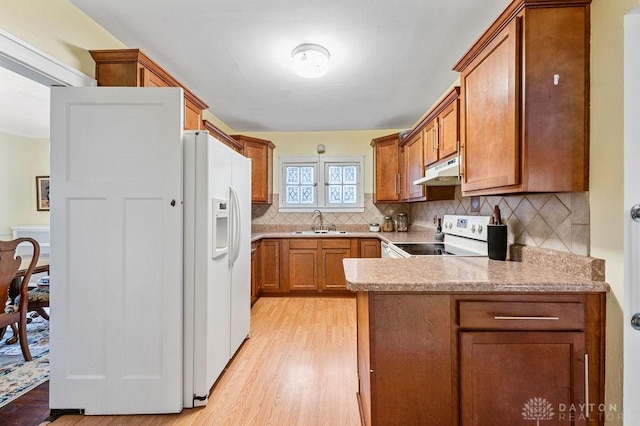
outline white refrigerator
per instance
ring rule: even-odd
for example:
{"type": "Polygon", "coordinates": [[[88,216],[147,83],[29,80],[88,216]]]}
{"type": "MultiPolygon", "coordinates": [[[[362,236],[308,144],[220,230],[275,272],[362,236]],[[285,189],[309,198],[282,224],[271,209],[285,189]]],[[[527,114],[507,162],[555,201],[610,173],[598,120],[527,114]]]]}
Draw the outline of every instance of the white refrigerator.
{"type": "Polygon", "coordinates": [[[203,132],[183,132],[183,94],[180,88],[51,88],[51,277],[58,285],[51,289],[50,356],[50,409],[80,409],[86,414],[135,414],[180,412],[184,407],[204,405],[210,389],[249,332],[250,304],[250,161],[203,132]]]}
{"type": "Polygon", "coordinates": [[[249,333],[250,303],[250,209],[251,161],[205,133],[199,132],[184,135],[185,171],[192,169],[195,173],[185,172],[185,223],[184,274],[185,301],[184,407],[204,405],[211,387],[249,333]]]}

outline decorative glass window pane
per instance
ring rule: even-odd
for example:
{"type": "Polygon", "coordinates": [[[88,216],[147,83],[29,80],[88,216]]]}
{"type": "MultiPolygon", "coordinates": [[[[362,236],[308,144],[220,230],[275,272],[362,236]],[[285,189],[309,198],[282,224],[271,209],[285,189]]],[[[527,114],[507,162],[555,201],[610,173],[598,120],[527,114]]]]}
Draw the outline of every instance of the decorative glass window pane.
{"type": "Polygon", "coordinates": [[[286,189],[287,189],[286,194],[287,199],[287,203],[300,203],[300,187],[296,186],[287,186],[286,189]]]}
{"type": "Polygon", "coordinates": [[[279,210],[285,212],[310,212],[314,209],[325,207],[329,210],[336,212],[359,212],[364,210],[362,173],[364,156],[331,156],[327,157],[305,156],[281,156],[279,160],[281,181],[280,185],[281,201],[279,205],[279,210]]]}
{"type": "Polygon", "coordinates": [[[310,204],[314,203],[314,187],[312,186],[302,186],[300,187],[301,191],[301,203],[310,204]]]}
{"type": "Polygon", "coordinates": [[[340,185],[330,185],[329,188],[329,203],[342,203],[342,186],[340,185]]]}
{"type": "Polygon", "coordinates": [[[342,167],[338,166],[329,166],[329,184],[338,184],[342,183],[342,167]]]}
{"type": "Polygon", "coordinates": [[[314,182],[314,167],[302,167],[300,168],[301,174],[301,178],[300,183],[303,184],[313,184],[314,182]]]}
{"type": "Polygon", "coordinates": [[[343,169],[343,183],[346,184],[355,184],[357,183],[357,179],[356,166],[344,166],[343,169]]]}
{"type": "Polygon", "coordinates": [[[356,201],[356,185],[344,185],[343,188],[343,202],[346,203],[355,203],[356,201]]]}
{"type": "Polygon", "coordinates": [[[298,167],[286,167],[286,182],[288,185],[295,184],[299,184],[300,182],[300,168],[298,167]]]}

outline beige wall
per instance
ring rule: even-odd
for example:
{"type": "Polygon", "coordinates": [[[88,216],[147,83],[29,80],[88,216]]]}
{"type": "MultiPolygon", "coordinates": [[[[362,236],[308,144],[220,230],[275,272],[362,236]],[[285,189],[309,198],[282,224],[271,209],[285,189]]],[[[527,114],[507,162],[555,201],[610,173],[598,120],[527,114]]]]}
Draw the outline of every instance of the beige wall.
{"type": "Polygon", "coordinates": [[[123,44],[79,10],[67,0],[0,0],[0,28],[6,31],[72,67],[92,77],[95,75],[95,64],[87,50],[101,49],[124,48],[123,44]]]}
{"type": "Polygon", "coordinates": [[[318,144],[324,144],[326,149],[325,156],[340,155],[365,155],[365,193],[372,193],[373,189],[372,164],[373,166],[372,151],[370,145],[371,139],[397,132],[400,130],[376,130],[374,131],[347,131],[325,132],[288,132],[242,133],[249,136],[270,140],[275,144],[274,157],[274,193],[279,193],[278,158],[282,155],[317,155],[316,148],[318,144]]]}
{"type": "Polygon", "coordinates": [[[49,225],[49,212],[37,211],[36,204],[36,195],[35,176],[49,176],[49,141],[45,139],[31,139],[0,133],[0,194],[2,194],[3,205],[0,209],[0,240],[11,235],[11,226],[22,225],[49,225]]]}
{"type": "MultiPolygon", "coordinates": [[[[591,71],[591,149],[590,175],[591,255],[606,260],[606,280],[611,286],[607,306],[607,364],[606,385],[607,403],[618,404],[618,413],[622,412],[623,344],[623,325],[622,308],[624,304],[623,257],[623,158],[623,16],[640,4],[639,0],[594,0],[592,4],[591,71]]],[[[609,424],[622,424],[622,422],[614,421],[609,424]]]]}

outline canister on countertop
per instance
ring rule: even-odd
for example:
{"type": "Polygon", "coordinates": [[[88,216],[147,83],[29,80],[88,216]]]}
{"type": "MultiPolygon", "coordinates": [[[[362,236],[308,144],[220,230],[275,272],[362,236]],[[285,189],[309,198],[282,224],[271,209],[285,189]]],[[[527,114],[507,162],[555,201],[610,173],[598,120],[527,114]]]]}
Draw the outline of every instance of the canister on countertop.
{"type": "Polygon", "coordinates": [[[397,231],[400,232],[407,232],[408,230],[408,218],[407,214],[403,213],[398,213],[396,218],[397,222],[397,231]]]}
{"type": "Polygon", "coordinates": [[[384,219],[382,225],[382,229],[381,227],[382,232],[393,232],[395,228],[395,225],[393,219],[389,216],[384,216],[384,219]]]}
{"type": "Polygon", "coordinates": [[[380,227],[378,223],[370,223],[369,226],[369,231],[372,232],[378,232],[380,231],[380,227]]]}

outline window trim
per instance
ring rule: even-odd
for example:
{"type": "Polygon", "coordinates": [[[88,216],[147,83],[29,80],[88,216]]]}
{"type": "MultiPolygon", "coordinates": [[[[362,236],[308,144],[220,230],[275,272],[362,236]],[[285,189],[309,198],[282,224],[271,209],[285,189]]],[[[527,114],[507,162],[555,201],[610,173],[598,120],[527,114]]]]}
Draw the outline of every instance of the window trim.
{"type": "Polygon", "coordinates": [[[364,212],[364,171],[365,155],[342,155],[326,156],[322,156],[280,156],[278,161],[279,179],[279,202],[278,211],[281,213],[299,213],[312,212],[317,209],[327,212],[338,213],[360,213],[364,212]],[[356,164],[357,168],[357,201],[355,207],[331,206],[326,200],[326,188],[325,184],[326,174],[325,172],[326,168],[325,163],[347,163],[356,164]],[[285,204],[286,190],[286,179],[284,167],[288,164],[301,165],[305,163],[314,165],[317,179],[315,195],[316,201],[313,205],[308,205],[297,207],[285,204]]]}

